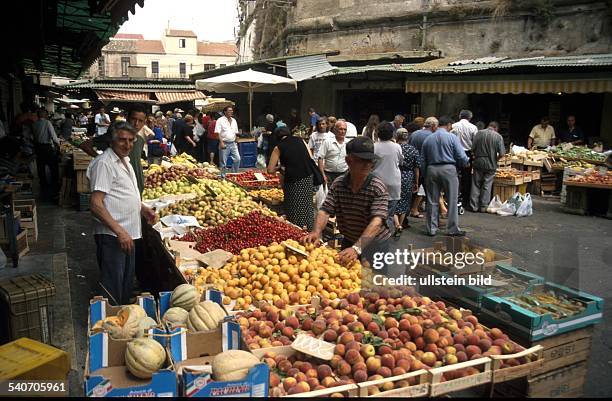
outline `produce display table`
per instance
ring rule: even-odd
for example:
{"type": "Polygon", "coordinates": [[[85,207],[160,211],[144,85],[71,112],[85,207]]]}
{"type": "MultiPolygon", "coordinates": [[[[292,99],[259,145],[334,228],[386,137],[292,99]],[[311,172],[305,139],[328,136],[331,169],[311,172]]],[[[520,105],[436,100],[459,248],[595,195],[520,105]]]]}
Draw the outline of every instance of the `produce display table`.
{"type": "Polygon", "coordinates": [[[563,181],[566,188],[566,200],[565,205],[561,208],[564,212],[572,214],[587,215],[592,214],[604,216],[607,218],[612,218],[612,186],[589,183],[583,183],[571,181],[563,181]]]}

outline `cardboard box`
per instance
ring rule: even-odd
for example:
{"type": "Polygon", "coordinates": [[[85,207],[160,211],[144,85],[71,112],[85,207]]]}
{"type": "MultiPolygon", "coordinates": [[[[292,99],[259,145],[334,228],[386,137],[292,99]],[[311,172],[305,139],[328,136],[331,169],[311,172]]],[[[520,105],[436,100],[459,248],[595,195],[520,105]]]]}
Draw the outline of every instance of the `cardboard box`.
{"type": "Polygon", "coordinates": [[[269,369],[265,362],[257,365],[251,369],[244,380],[225,382],[213,381],[211,364],[215,356],[224,351],[232,349],[239,349],[242,342],[239,324],[229,319],[222,323],[221,328],[210,331],[193,333],[187,332],[181,328],[177,328],[170,332],[168,347],[173,364],[179,377],[182,396],[189,397],[268,397],[269,369]]]}
{"type": "MultiPolygon", "coordinates": [[[[86,396],[91,397],[174,397],[178,396],[177,378],[170,357],[166,367],[153,374],[150,380],[136,378],[128,370],[125,365],[125,352],[129,340],[114,340],[106,333],[99,333],[89,336],[84,379],[84,388],[86,396]]],[[[165,335],[165,330],[155,329],[149,333],[154,339],[156,334],[165,335]]]]}

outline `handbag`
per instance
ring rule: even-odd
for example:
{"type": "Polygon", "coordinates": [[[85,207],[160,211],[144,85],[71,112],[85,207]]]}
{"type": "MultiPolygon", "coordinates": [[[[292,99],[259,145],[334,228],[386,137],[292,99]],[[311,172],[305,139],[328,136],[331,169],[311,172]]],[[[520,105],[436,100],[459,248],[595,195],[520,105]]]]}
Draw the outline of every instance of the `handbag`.
{"type": "Polygon", "coordinates": [[[313,177],[313,186],[316,187],[323,184],[324,182],[324,178],[319,168],[315,162],[312,158],[312,153],[311,155],[310,150],[307,145],[304,141],[302,141],[304,145],[305,146],[309,157],[308,160],[308,166],[311,173],[313,177]]]}

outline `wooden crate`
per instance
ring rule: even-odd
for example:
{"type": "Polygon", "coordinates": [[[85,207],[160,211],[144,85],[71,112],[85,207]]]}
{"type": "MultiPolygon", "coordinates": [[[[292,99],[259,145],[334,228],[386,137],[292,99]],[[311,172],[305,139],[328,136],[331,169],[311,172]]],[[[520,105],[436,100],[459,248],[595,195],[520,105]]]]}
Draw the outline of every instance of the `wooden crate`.
{"type": "MultiPolygon", "coordinates": [[[[28,236],[27,229],[25,229],[16,236],[17,250],[19,257],[26,255],[30,250],[28,242],[28,236]]],[[[8,239],[0,240],[0,243],[6,255],[8,255],[8,239]]]]}
{"type": "Polygon", "coordinates": [[[30,244],[37,241],[38,237],[38,224],[36,203],[34,199],[15,199],[13,202],[13,206],[15,211],[19,211],[21,215],[21,227],[28,229],[28,241],[30,244]]]}
{"type": "Polygon", "coordinates": [[[587,363],[585,361],[548,372],[544,374],[529,378],[495,385],[493,394],[498,397],[545,398],[580,398],[583,394],[583,390],[587,373],[587,363]]]}
{"type": "Polygon", "coordinates": [[[88,167],[90,163],[93,158],[80,149],[75,149],[73,152],[73,166],[74,170],[86,170],[88,167]]]}
{"type": "Polygon", "coordinates": [[[480,386],[484,384],[491,383],[492,377],[492,359],[485,357],[476,359],[456,364],[430,369],[428,372],[430,376],[430,397],[434,397],[480,386]],[[480,372],[467,376],[443,381],[443,376],[451,372],[459,371],[466,368],[475,368],[480,372]]]}
{"type": "Polygon", "coordinates": [[[534,342],[528,345],[539,345],[543,347],[543,353],[544,363],[542,367],[535,371],[533,375],[539,375],[570,365],[587,360],[590,354],[593,330],[593,326],[589,326],[584,328],[534,342]]]}
{"type": "Polygon", "coordinates": [[[89,180],[86,175],[86,170],[79,170],[74,173],[76,173],[76,177],[77,193],[89,193],[90,191],[90,184],[89,180]]]}

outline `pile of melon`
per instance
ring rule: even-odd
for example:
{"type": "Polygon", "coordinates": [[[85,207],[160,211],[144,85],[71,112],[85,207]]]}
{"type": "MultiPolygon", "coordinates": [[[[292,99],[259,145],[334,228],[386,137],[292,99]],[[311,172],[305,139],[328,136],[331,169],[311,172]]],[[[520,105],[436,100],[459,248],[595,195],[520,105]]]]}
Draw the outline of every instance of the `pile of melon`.
{"type": "Polygon", "coordinates": [[[180,284],[172,293],[170,301],[170,307],[164,314],[161,321],[171,328],[185,326],[192,332],[215,330],[226,317],[226,313],[220,305],[212,301],[208,300],[200,302],[200,294],[195,286],[188,284],[180,284]]]}
{"type": "Polygon", "coordinates": [[[92,328],[93,333],[105,332],[109,333],[110,337],[117,340],[122,339],[126,340],[143,337],[145,332],[158,325],[156,321],[148,316],[143,308],[138,305],[127,305],[120,308],[116,316],[111,316],[96,322],[92,328]]]}

